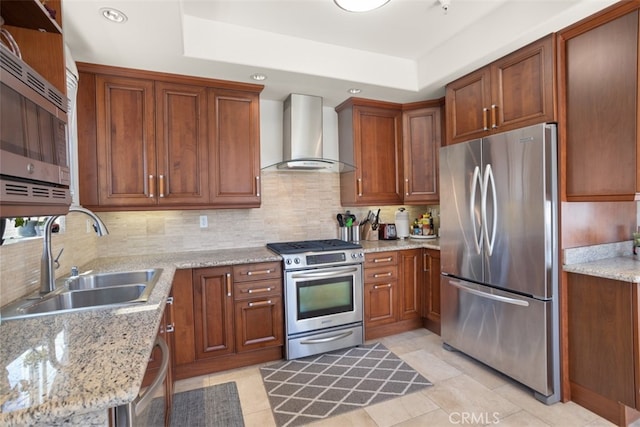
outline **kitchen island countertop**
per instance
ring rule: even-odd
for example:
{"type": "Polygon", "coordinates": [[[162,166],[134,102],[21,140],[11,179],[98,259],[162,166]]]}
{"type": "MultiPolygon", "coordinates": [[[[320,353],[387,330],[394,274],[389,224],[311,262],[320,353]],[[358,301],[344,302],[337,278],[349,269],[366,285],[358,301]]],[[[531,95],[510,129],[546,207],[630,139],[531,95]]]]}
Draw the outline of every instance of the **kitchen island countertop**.
{"type": "MultiPolygon", "coordinates": [[[[246,248],[122,257],[99,258],[83,266],[79,271],[107,272],[159,268],[163,271],[147,303],[39,316],[25,319],[4,320],[0,326],[0,390],[0,425],[108,425],[108,408],[125,404],[133,400],[138,394],[176,269],[196,268],[283,260],[280,256],[263,246],[246,248]]],[[[373,252],[422,248],[439,249],[439,239],[426,240],[407,239],[391,241],[361,241],[364,251],[373,252]]]]}

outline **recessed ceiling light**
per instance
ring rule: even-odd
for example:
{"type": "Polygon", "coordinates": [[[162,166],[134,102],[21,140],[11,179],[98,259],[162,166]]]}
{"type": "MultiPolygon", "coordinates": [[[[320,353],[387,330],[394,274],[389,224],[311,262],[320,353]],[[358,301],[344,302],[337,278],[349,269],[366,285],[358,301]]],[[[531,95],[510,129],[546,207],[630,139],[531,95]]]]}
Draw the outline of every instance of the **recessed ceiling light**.
{"type": "Polygon", "coordinates": [[[361,93],[361,89],[356,88],[352,88],[348,89],[348,91],[350,94],[357,94],[361,93]]]}
{"type": "Polygon", "coordinates": [[[123,23],[128,20],[127,16],[122,12],[116,9],[110,8],[101,8],[100,11],[103,17],[112,22],[117,23],[123,23]]]}
{"type": "Polygon", "coordinates": [[[263,74],[259,73],[256,73],[250,76],[253,80],[259,81],[263,81],[267,79],[267,76],[263,74]]]}
{"type": "Polygon", "coordinates": [[[378,8],[384,5],[390,1],[388,0],[334,0],[335,4],[341,8],[347,11],[352,12],[365,12],[373,10],[378,8]]]}

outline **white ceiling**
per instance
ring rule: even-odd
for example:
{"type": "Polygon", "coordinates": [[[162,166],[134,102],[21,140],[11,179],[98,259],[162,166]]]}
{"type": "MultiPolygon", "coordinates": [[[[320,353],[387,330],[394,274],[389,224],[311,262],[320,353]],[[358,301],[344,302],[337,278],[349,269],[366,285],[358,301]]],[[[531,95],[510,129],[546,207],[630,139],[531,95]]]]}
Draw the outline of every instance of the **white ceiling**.
{"type": "Polygon", "coordinates": [[[351,96],[347,91],[354,86],[363,90],[358,96],[402,103],[442,97],[446,83],[549,33],[558,30],[615,2],[611,0],[453,0],[446,15],[437,0],[392,0],[382,8],[366,13],[350,13],[339,8],[329,0],[63,0],[63,24],[65,39],[75,60],[79,61],[253,83],[250,74],[261,73],[268,75],[262,95],[263,99],[282,100],[290,93],[303,93],[323,96],[325,106],[334,106],[351,96]],[[101,7],[114,7],[128,15],[128,21],[122,25],[109,22],[98,13],[101,7]]]}

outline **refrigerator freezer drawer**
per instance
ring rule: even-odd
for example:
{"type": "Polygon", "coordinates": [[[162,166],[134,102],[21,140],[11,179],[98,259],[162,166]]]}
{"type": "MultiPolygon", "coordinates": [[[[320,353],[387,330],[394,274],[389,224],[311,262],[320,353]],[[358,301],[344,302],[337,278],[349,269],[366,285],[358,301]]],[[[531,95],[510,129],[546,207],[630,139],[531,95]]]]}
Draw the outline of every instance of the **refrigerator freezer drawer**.
{"type": "Polygon", "coordinates": [[[553,368],[551,346],[551,324],[552,302],[529,298],[443,275],[441,335],[445,343],[507,375],[545,396],[553,395],[553,368]]]}

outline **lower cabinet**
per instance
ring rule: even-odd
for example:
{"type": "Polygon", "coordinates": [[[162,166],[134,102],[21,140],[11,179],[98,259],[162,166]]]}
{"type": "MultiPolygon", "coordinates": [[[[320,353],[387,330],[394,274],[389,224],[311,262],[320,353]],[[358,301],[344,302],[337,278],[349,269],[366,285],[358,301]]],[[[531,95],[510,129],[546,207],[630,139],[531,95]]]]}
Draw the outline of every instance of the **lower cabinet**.
{"type": "Polygon", "coordinates": [[[173,284],[175,321],[175,344],[174,365],[176,378],[181,379],[268,361],[281,359],[284,340],[284,333],[281,266],[279,262],[270,262],[176,271],[173,284]]]}
{"type": "Polygon", "coordinates": [[[441,310],[440,291],[441,285],[440,280],[441,276],[440,259],[440,251],[431,249],[423,249],[424,283],[424,288],[422,304],[422,313],[424,327],[440,336],[441,324],[441,310]]]}
{"type": "Polygon", "coordinates": [[[373,339],[417,328],[422,326],[420,307],[422,291],[422,249],[378,252],[365,254],[364,273],[364,315],[365,339],[373,339]]]}
{"type": "Polygon", "coordinates": [[[571,400],[618,425],[627,425],[640,417],[640,322],[639,305],[640,301],[639,284],[579,274],[569,273],[568,278],[568,353],[571,400]]]}

